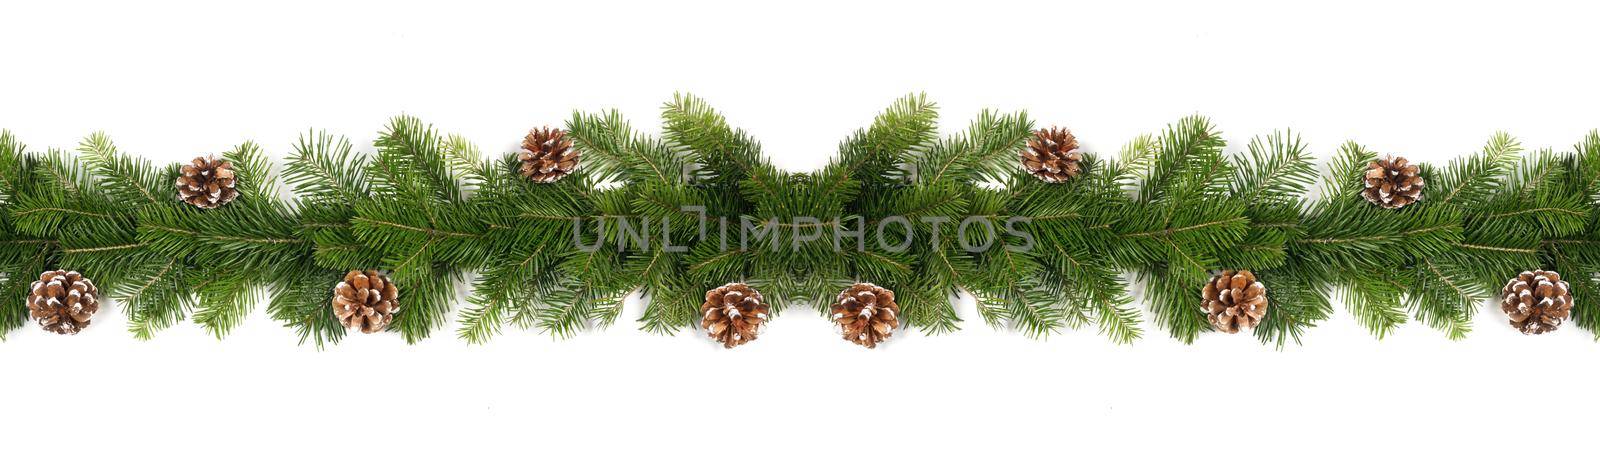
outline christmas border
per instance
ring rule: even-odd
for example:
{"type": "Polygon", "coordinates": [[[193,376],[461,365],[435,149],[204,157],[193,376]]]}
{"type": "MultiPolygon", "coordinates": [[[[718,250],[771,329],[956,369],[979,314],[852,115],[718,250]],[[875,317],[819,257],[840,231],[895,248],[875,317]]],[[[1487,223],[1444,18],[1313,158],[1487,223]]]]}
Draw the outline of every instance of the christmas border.
{"type": "Polygon", "coordinates": [[[45,331],[71,335],[92,322],[103,294],[120,308],[139,339],[188,320],[221,339],[240,324],[264,296],[267,314],[319,349],[353,332],[397,332],[413,344],[447,325],[461,284],[472,290],[455,334],[469,343],[483,343],[510,326],[565,337],[618,320],[625,297],[638,294],[645,305],[639,327],[662,334],[696,328],[730,348],[754,341],[767,323],[789,307],[811,308],[835,321],[842,339],[870,349],[904,327],[936,335],[958,330],[957,295],[975,296],[983,322],[1037,337],[1090,326],[1119,344],[1139,340],[1147,322],[1188,344],[1204,332],[1253,333],[1261,342],[1281,348],[1331,316],[1335,298],[1378,339],[1412,320],[1463,339],[1480,305],[1494,297],[1510,324],[1528,335],[1554,331],[1566,320],[1593,333],[1600,309],[1574,303],[1595,293],[1600,262],[1600,132],[1591,132],[1569,152],[1525,151],[1511,135],[1497,132],[1479,151],[1436,168],[1345,142],[1320,177],[1307,145],[1290,130],[1255,137],[1242,154],[1226,154],[1220,132],[1204,117],[1191,116],[1127,143],[1116,155],[1083,151],[1065,128],[1038,129],[1025,113],[983,112],[961,133],[939,137],[936,106],[923,95],[905,96],[840,144],[838,154],[821,170],[794,173],[771,166],[756,140],[697,98],[680,94],[663,106],[661,136],[639,133],[615,111],[574,114],[561,129],[534,128],[519,151],[486,156],[461,136],[443,134],[412,116],[396,116],[378,137],[372,156],[356,153],[348,139],[316,130],[301,136],[279,171],[252,141],[184,164],[159,165],[119,150],[104,133],[91,134],[73,151],[30,151],[8,132],[0,134],[0,294],[24,299],[23,306],[0,307],[0,338],[32,321],[45,331]]]}

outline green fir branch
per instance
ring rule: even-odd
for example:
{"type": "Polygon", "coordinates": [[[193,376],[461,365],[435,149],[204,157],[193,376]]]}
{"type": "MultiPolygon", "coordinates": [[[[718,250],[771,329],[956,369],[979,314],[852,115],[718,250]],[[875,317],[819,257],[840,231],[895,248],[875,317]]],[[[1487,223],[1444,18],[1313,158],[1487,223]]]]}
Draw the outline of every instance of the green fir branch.
{"type": "MultiPolygon", "coordinates": [[[[395,116],[378,136],[370,159],[343,137],[308,130],[289,151],[280,176],[295,195],[280,198],[270,152],[247,140],[220,155],[234,164],[241,197],[219,209],[199,210],[176,200],[172,185],[183,164],[159,164],[121,152],[105,133],[90,134],[74,152],[31,152],[7,130],[0,134],[0,293],[21,296],[41,270],[74,269],[95,280],[128,317],[130,331],[141,340],[188,319],[220,339],[242,324],[264,293],[267,314],[318,348],[342,340],[347,332],[331,312],[332,289],[347,269],[382,270],[401,287],[401,309],[390,326],[412,343],[458,318],[457,337],[481,345],[509,327],[531,328],[562,338],[615,323],[628,296],[643,299],[639,328],[665,335],[698,326],[704,290],[730,282],[745,281],[767,292],[775,312],[794,304],[825,311],[839,290],[855,282],[873,282],[897,290],[903,326],[936,335],[960,328],[957,304],[963,293],[975,298],[985,323],[1037,338],[1090,326],[1116,343],[1134,342],[1147,322],[1186,343],[1211,330],[1197,292],[1219,270],[1252,269],[1268,288],[1269,313],[1253,332],[1267,346],[1297,344],[1333,313],[1335,297],[1358,324],[1380,339],[1415,320],[1455,340],[1467,336],[1475,315],[1509,278],[1524,270],[1555,269],[1571,283],[1578,305],[1600,287],[1600,131],[1591,132],[1568,152],[1540,149],[1526,155],[1516,138],[1497,132],[1478,153],[1439,166],[1419,164],[1426,183],[1422,200],[1402,209],[1383,209],[1362,199],[1366,169],[1380,154],[1352,141],[1335,149],[1327,172],[1318,177],[1309,143],[1287,129],[1256,137],[1234,154],[1219,130],[1204,116],[1184,117],[1157,134],[1135,137],[1114,156],[1081,150],[1080,175],[1065,183],[1045,183],[1018,169],[1017,158],[1034,127],[1027,115],[982,111],[965,130],[940,138],[937,107],[921,93],[901,98],[843,141],[826,167],[810,173],[774,168],[751,133],[735,128],[703,99],[681,94],[662,106],[659,138],[636,131],[618,112],[575,113],[566,126],[585,162],[577,172],[553,184],[532,183],[518,175],[515,154],[485,154],[464,137],[440,133],[414,116],[395,116]],[[877,246],[878,230],[898,216],[907,224],[881,231],[888,242],[911,241],[904,250],[877,246]],[[467,306],[455,313],[456,283],[473,277],[467,306]],[[833,232],[863,228],[864,243],[833,243],[833,232]],[[766,238],[740,244],[745,227],[766,231],[766,238]],[[968,232],[975,221],[997,230],[968,232]]],[[[1572,311],[1574,326],[1594,332],[1600,325],[1600,310],[1580,305],[1572,311]]],[[[0,309],[0,337],[27,322],[26,308],[0,309]]]]}

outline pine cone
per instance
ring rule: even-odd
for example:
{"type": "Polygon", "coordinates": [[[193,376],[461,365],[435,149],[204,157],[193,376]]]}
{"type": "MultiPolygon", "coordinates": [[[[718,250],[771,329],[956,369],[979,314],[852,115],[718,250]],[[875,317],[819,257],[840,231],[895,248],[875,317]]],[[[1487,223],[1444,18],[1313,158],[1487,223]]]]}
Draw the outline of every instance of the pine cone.
{"type": "Polygon", "coordinates": [[[358,329],[364,333],[375,333],[383,330],[392,322],[394,314],[399,312],[400,306],[397,300],[398,294],[396,286],[385,276],[375,271],[364,271],[352,270],[336,285],[332,302],[334,314],[347,329],[358,329]]]}
{"type": "Polygon", "coordinates": [[[1230,334],[1255,327],[1268,312],[1268,302],[1264,285],[1248,270],[1234,271],[1226,270],[1215,276],[1205,286],[1202,293],[1202,307],[1207,314],[1214,329],[1230,334]]]}
{"type": "Polygon", "coordinates": [[[1365,188],[1362,192],[1363,197],[1370,202],[1385,208],[1397,209],[1420,200],[1425,181],[1419,174],[1419,167],[1411,164],[1403,157],[1387,157],[1370,162],[1364,176],[1365,188]]]}
{"type": "Polygon", "coordinates": [[[1509,323],[1525,334],[1540,334],[1556,330],[1563,321],[1569,317],[1573,303],[1568,283],[1561,280],[1560,275],[1552,271],[1536,270],[1531,272],[1525,271],[1509,281],[1502,290],[1502,310],[1510,317],[1509,323]]]}
{"type": "Polygon", "coordinates": [[[212,209],[228,203],[237,198],[238,192],[235,188],[235,174],[231,162],[209,156],[193,158],[191,165],[184,165],[181,169],[181,175],[176,181],[178,197],[185,202],[203,209],[212,209]]]}
{"type": "Polygon", "coordinates": [[[702,307],[703,320],[701,324],[710,337],[723,343],[725,348],[732,348],[756,339],[761,327],[768,318],[770,309],[760,292],[743,283],[730,283],[724,286],[709,290],[706,294],[706,300],[702,307]]]}
{"type": "Polygon", "coordinates": [[[1082,156],[1078,150],[1078,142],[1068,129],[1060,128],[1035,130],[1034,137],[1028,141],[1027,148],[1022,151],[1021,158],[1025,170],[1044,181],[1052,183],[1060,183],[1079,175],[1082,156]]]}
{"type": "Polygon", "coordinates": [[[566,132],[559,129],[537,128],[530,131],[525,138],[518,156],[521,162],[520,173],[535,182],[544,183],[554,182],[572,173],[578,163],[580,153],[572,148],[572,141],[566,137],[566,132]]]}
{"type": "Polygon", "coordinates": [[[44,272],[39,279],[31,284],[27,302],[31,318],[37,321],[45,330],[64,335],[75,334],[90,324],[92,315],[98,311],[98,290],[92,282],[75,271],[56,270],[44,272]]]}
{"type": "Polygon", "coordinates": [[[870,348],[875,348],[877,344],[889,338],[899,323],[898,318],[899,308],[894,299],[894,291],[868,283],[857,283],[839,294],[832,308],[832,318],[839,326],[845,340],[870,348]]]}

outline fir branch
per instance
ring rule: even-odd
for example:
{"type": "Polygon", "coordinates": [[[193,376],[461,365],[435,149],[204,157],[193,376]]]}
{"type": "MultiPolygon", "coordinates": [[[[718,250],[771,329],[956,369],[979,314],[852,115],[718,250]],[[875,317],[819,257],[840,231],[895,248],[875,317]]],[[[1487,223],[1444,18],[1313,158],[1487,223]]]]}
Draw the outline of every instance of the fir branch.
{"type": "Polygon", "coordinates": [[[1355,317],[1358,324],[1367,329],[1376,337],[1381,339],[1395,331],[1399,326],[1408,320],[1401,303],[1403,287],[1391,279],[1380,276],[1376,278],[1353,276],[1347,280],[1342,296],[1351,315],[1355,317]]]}
{"type": "Polygon", "coordinates": [[[755,198],[771,198],[783,184],[778,180],[779,172],[763,157],[760,145],[744,131],[731,128],[725,118],[702,99],[688,94],[675,94],[673,100],[664,105],[662,112],[665,139],[684,148],[698,160],[711,175],[708,179],[725,189],[745,181],[754,192],[750,195],[755,198]]]}
{"type": "Polygon", "coordinates": [[[1297,135],[1290,131],[1279,131],[1265,137],[1254,137],[1247,147],[1247,156],[1235,158],[1230,194],[1250,205],[1257,205],[1267,202],[1293,201],[1307,191],[1307,184],[1315,180],[1316,172],[1306,146],[1297,135]]]}
{"type": "Polygon", "coordinates": [[[592,173],[603,179],[621,178],[636,183],[651,183],[663,185],[681,184],[688,163],[665,143],[637,134],[618,112],[612,110],[599,114],[574,113],[567,126],[579,149],[588,153],[585,157],[592,173]]]}
{"type": "Polygon", "coordinates": [[[157,171],[147,159],[128,156],[120,153],[105,132],[96,132],[83,140],[78,150],[86,164],[98,179],[102,188],[116,199],[135,205],[158,204],[173,200],[169,192],[165,192],[171,183],[177,169],[171,168],[164,172],[157,171]]]}
{"type": "Polygon", "coordinates": [[[285,167],[285,179],[295,190],[301,199],[316,203],[335,203],[350,205],[369,196],[370,188],[366,176],[367,160],[359,154],[354,154],[352,146],[347,138],[331,136],[322,130],[301,135],[285,167]]]}
{"type": "Polygon", "coordinates": [[[1522,150],[1520,143],[1506,132],[1497,132],[1486,144],[1481,153],[1451,161],[1449,167],[1429,184],[1436,187],[1428,193],[1439,196],[1437,199],[1430,199],[1432,205],[1470,205],[1484,198],[1503,183],[1505,174],[1511,167],[1522,150]]]}
{"type": "Polygon", "coordinates": [[[233,164],[236,177],[235,186],[240,192],[243,199],[258,199],[266,201],[276,201],[279,193],[270,160],[262,149],[254,141],[247,141],[222,154],[224,159],[233,164]]]}
{"type": "Polygon", "coordinates": [[[997,179],[1008,173],[1012,168],[1016,153],[1032,134],[1033,122],[1023,113],[1002,115],[986,110],[980,114],[964,134],[955,136],[938,143],[921,154],[913,163],[918,171],[915,183],[925,186],[936,185],[951,180],[970,182],[997,179]]]}
{"type": "MultiPolygon", "coordinates": [[[[1402,210],[1378,209],[1359,198],[1365,167],[1377,155],[1353,141],[1338,148],[1317,202],[1303,202],[1315,175],[1306,143],[1288,130],[1254,138],[1241,155],[1228,155],[1220,133],[1205,117],[1187,116],[1155,136],[1136,137],[1113,161],[1085,152],[1078,180],[1047,185],[1015,169],[1015,155],[1033,128],[1026,116],[983,112],[966,131],[939,140],[936,107],[921,94],[902,98],[841,144],[838,155],[822,170],[803,174],[779,171],[762,155],[759,143],[700,99],[680,94],[662,108],[663,138],[637,133],[618,113],[575,114],[567,127],[585,158],[584,169],[553,185],[521,180],[512,154],[486,157],[464,137],[441,134],[412,116],[395,117],[379,136],[373,161],[353,152],[349,141],[317,131],[302,135],[283,171],[298,201],[281,201],[266,151],[247,141],[222,154],[236,166],[242,198],[220,209],[202,211],[180,204],[168,192],[177,169],[121,153],[103,132],[86,137],[75,156],[56,150],[33,154],[8,132],[0,133],[0,292],[25,295],[26,282],[44,269],[78,269],[103,285],[109,299],[121,303],[139,339],[190,317],[219,339],[246,319],[259,292],[268,293],[267,313],[319,348],[346,334],[328,306],[333,285],[345,269],[386,269],[402,288],[404,307],[391,326],[411,343],[449,322],[456,282],[481,269],[456,335],[480,344],[507,326],[535,327],[561,338],[618,319],[623,298],[638,292],[647,302],[639,326],[663,334],[696,325],[703,290],[730,281],[748,281],[780,301],[824,309],[839,287],[869,280],[898,290],[905,325],[940,334],[959,327],[952,294],[971,293],[985,322],[1037,337],[1091,325],[1116,343],[1132,342],[1143,332],[1123,272],[1135,272],[1154,324],[1186,343],[1210,329],[1195,292],[1215,270],[1252,268],[1267,285],[1271,309],[1254,334],[1265,343],[1284,347],[1330,316],[1334,291],[1359,324],[1381,339],[1413,318],[1456,339],[1466,336],[1476,309],[1512,274],[1537,267],[1560,270],[1580,299],[1600,290],[1600,213],[1600,132],[1592,132],[1568,154],[1541,150],[1523,157],[1516,139],[1499,132],[1476,154],[1439,169],[1419,163],[1428,185],[1424,201],[1402,210]],[[905,251],[835,246],[831,240],[804,240],[802,232],[844,229],[851,218],[872,227],[893,215],[913,220],[889,236],[924,241],[905,251]],[[774,232],[754,246],[729,246],[701,231],[725,218],[774,232]],[[956,234],[963,218],[998,223],[1012,217],[1029,221],[1021,233],[956,234]],[[594,217],[649,219],[646,228],[594,224],[594,217]],[[1027,238],[1035,251],[1017,254],[1003,247],[1027,238]],[[964,251],[973,242],[992,246],[988,251],[964,251]],[[689,252],[668,251],[668,240],[689,252]]],[[[1579,307],[1572,318],[1580,329],[1600,327],[1600,312],[1579,307]]],[[[19,327],[27,314],[15,307],[0,313],[0,330],[19,327]]]]}
{"type": "Polygon", "coordinates": [[[433,127],[414,117],[402,115],[393,118],[375,142],[378,153],[371,166],[375,192],[402,198],[436,200],[448,202],[458,202],[463,198],[458,180],[461,174],[443,153],[445,140],[433,127]]]}
{"type": "Polygon", "coordinates": [[[200,325],[216,338],[221,339],[243,322],[255,304],[259,287],[257,280],[258,272],[236,271],[231,273],[214,272],[210,274],[213,278],[206,280],[195,289],[198,299],[195,303],[194,322],[200,325]]]}
{"type": "Polygon", "coordinates": [[[32,172],[29,155],[25,144],[21,142],[8,130],[0,130],[0,204],[10,204],[14,201],[19,191],[23,189],[29,176],[32,172]]]}
{"type": "Polygon", "coordinates": [[[268,297],[267,313],[274,319],[282,322],[284,326],[293,329],[302,345],[310,342],[318,348],[337,343],[347,332],[334,315],[331,305],[333,286],[341,279],[343,272],[323,269],[304,264],[282,266],[274,272],[273,284],[268,297]]]}

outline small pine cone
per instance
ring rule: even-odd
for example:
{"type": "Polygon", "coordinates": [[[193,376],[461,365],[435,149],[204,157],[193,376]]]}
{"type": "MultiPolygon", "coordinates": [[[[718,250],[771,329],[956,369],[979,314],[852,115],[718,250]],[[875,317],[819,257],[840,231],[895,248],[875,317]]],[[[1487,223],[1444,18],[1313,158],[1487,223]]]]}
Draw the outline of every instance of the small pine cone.
{"type": "Polygon", "coordinates": [[[1074,135],[1066,128],[1037,129],[1034,133],[1034,138],[1030,139],[1021,154],[1021,161],[1026,171],[1045,182],[1054,183],[1064,182],[1078,175],[1080,171],[1081,152],[1077,151],[1079,145],[1074,135]]]}
{"type": "Polygon", "coordinates": [[[877,344],[889,338],[894,330],[899,324],[898,318],[899,308],[895,300],[893,291],[868,283],[857,283],[839,294],[832,308],[832,318],[839,326],[845,340],[870,348],[875,348],[877,344]]]}
{"type": "Polygon", "coordinates": [[[182,166],[180,176],[176,181],[178,197],[183,201],[202,209],[212,209],[228,203],[235,199],[238,195],[235,185],[235,174],[230,161],[217,159],[211,156],[193,158],[192,164],[182,166]]]}
{"type": "Polygon", "coordinates": [[[1397,209],[1420,200],[1425,181],[1420,175],[1420,170],[1418,166],[1411,164],[1403,157],[1386,157],[1370,162],[1364,176],[1365,188],[1362,192],[1362,196],[1371,203],[1390,209],[1397,209]]]}
{"type": "Polygon", "coordinates": [[[728,349],[756,339],[761,327],[769,317],[770,307],[764,300],[760,292],[745,284],[735,282],[708,291],[702,309],[703,320],[701,324],[711,338],[718,340],[728,349]]]}
{"type": "Polygon", "coordinates": [[[537,128],[530,131],[525,138],[518,156],[521,162],[520,173],[532,181],[543,183],[554,182],[572,173],[578,163],[580,153],[572,148],[573,140],[566,138],[566,131],[550,128],[537,128]]]}
{"type": "Polygon", "coordinates": [[[55,270],[44,272],[39,279],[31,284],[27,302],[31,318],[38,322],[45,330],[64,335],[75,334],[90,324],[92,315],[98,311],[98,291],[93,282],[74,271],[55,270]]]}
{"type": "Polygon", "coordinates": [[[1559,274],[1552,271],[1536,270],[1531,272],[1525,271],[1509,281],[1502,291],[1502,310],[1508,315],[1510,324],[1525,334],[1540,334],[1556,330],[1563,321],[1569,317],[1573,305],[1569,284],[1562,280],[1559,274]]]}
{"type": "Polygon", "coordinates": [[[335,315],[346,328],[353,330],[358,329],[364,333],[375,333],[383,330],[392,322],[394,314],[399,312],[398,293],[396,286],[385,276],[375,271],[365,271],[351,270],[335,288],[332,304],[335,315]]]}
{"type": "Polygon", "coordinates": [[[1214,329],[1230,334],[1237,333],[1243,329],[1250,329],[1258,325],[1268,311],[1268,301],[1264,285],[1248,270],[1234,271],[1226,270],[1215,276],[1205,286],[1202,293],[1202,307],[1214,329]]]}

